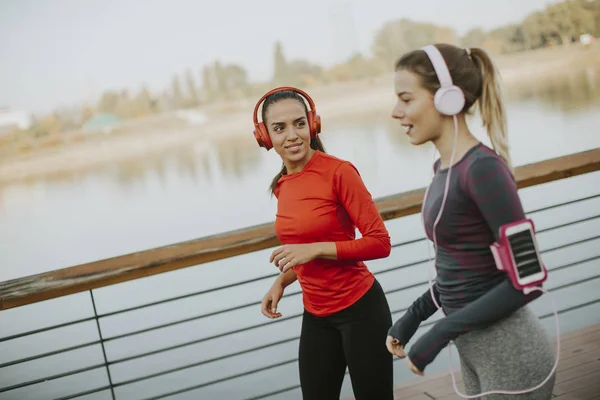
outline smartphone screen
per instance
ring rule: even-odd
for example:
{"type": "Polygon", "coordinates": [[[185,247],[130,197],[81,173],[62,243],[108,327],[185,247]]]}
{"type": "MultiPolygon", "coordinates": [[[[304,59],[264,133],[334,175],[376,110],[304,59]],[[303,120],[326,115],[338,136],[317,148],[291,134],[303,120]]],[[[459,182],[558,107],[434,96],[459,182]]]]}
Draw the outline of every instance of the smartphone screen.
{"type": "Polygon", "coordinates": [[[528,229],[517,233],[511,234],[508,238],[516,265],[516,270],[520,278],[522,279],[538,273],[542,271],[541,264],[537,254],[534,241],[531,231],[528,229]]]}

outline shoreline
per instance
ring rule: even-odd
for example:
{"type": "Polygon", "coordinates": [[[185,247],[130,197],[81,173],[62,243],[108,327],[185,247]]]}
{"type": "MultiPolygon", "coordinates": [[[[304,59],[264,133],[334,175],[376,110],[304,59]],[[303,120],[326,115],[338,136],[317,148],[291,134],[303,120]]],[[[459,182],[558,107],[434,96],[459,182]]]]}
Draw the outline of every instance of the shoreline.
{"type": "MultiPolygon", "coordinates": [[[[181,121],[174,120],[171,126],[164,121],[174,114],[170,113],[128,123],[129,127],[127,131],[105,135],[100,133],[89,137],[78,137],[70,143],[9,155],[0,160],[0,186],[38,179],[43,179],[48,176],[73,173],[104,165],[147,157],[184,146],[208,146],[216,140],[225,140],[238,138],[242,135],[252,136],[252,109],[255,105],[249,99],[238,102],[237,111],[223,118],[213,118],[199,125],[186,125],[181,121]]],[[[387,110],[391,113],[395,101],[391,74],[358,81],[344,82],[307,89],[317,105],[318,113],[327,121],[387,110]]],[[[599,48],[583,48],[579,45],[565,48],[550,48],[500,57],[496,61],[505,87],[517,90],[521,82],[528,82],[537,77],[553,74],[574,62],[574,55],[590,54],[597,57],[599,48]]]]}

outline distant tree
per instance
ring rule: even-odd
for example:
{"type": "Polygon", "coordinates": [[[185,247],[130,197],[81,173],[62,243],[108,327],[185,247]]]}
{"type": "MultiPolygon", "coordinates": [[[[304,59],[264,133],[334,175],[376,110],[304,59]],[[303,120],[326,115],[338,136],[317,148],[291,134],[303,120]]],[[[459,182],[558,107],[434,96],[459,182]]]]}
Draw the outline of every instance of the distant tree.
{"type": "Polygon", "coordinates": [[[526,47],[526,43],[522,26],[518,24],[513,24],[500,27],[488,32],[484,41],[484,47],[488,48],[488,50],[498,53],[508,53],[522,50],[526,47]]]}
{"type": "Polygon", "coordinates": [[[360,54],[355,54],[344,63],[333,66],[329,71],[329,76],[334,80],[341,81],[361,79],[374,76],[382,72],[381,64],[376,62],[375,60],[371,60],[366,58],[360,54]]]}
{"type": "Polygon", "coordinates": [[[221,72],[223,81],[223,92],[227,98],[239,98],[246,94],[248,83],[247,71],[241,66],[234,64],[228,64],[223,67],[221,72]]]}
{"type": "Polygon", "coordinates": [[[154,112],[155,112],[155,103],[150,94],[148,88],[144,85],[140,90],[136,97],[133,100],[133,112],[134,116],[139,117],[146,116],[154,112]]]}
{"type": "Polygon", "coordinates": [[[202,70],[202,90],[204,101],[209,102],[215,99],[217,90],[217,86],[216,79],[214,75],[214,70],[211,66],[205,65],[202,70]]]}
{"type": "Polygon", "coordinates": [[[560,3],[556,3],[549,5],[545,12],[548,17],[551,27],[551,32],[560,38],[562,44],[569,44],[581,34],[588,33],[594,30],[595,26],[595,19],[593,13],[582,6],[580,2],[572,0],[567,0],[560,3]]]}
{"type": "Polygon", "coordinates": [[[525,46],[528,49],[534,49],[546,46],[551,41],[553,28],[549,17],[547,13],[543,11],[535,12],[526,17],[522,23],[522,28],[524,36],[525,46]]]}
{"type": "Polygon", "coordinates": [[[440,42],[458,45],[459,41],[459,37],[455,30],[451,28],[440,26],[431,25],[433,32],[434,39],[433,40],[434,43],[440,43],[440,42]]]}
{"type": "Polygon", "coordinates": [[[172,97],[172,107],[176,109],[181,108],[184,104],[184,97],[182,91],[181,84],[179,76],[175,74],[172,81],[171,95],[172,97]]]}
{"type": "Polygon", "coordinates": [[[309,86],[318,82],[322,82],[324,78],[324,69],[320,66],[312,63],[306,60],[296,59],[288,62],[286,67],[288,78],[286,84],[301,86],[309,86]]]}
{"type": "Polygon", "coordinates": [[[272,81],[275,85],[285,85],[289,78],[288,70],[288,66],[285,59],[281,43],[278,40],[275,44],[274,55],[274,73],[272,81]]]}
{"type": "Polygon", "coordinates": [[[107,91],[102,94],[97,106],[97,110],[102,113],[115,113],[119,99],[119,94],[114,91],[107,91]]]}
{"type": "Polygon", "coordinates": [[[187,94],[185,102],[186,106],[196,107],[200,104],[198,90],[191,70],[187,69],[185,77],[186,78],[187,94]]]}
{"type": "Polygon", "coordinates": [[[478,47],[482,47],[484,42],[486,38],[486,33],[483,29],[479,28],[475,28],[470,30],[460,39],[460,43],[462,47],[469,48],[478,47]]]}
{"type": "Polygon", "coordinates": [[[591,34],[597,37],[600,36],[600,0],[578,0],[580,6],[587,11],[593,16],[594,24],[594,28],[589,32],[585,32],[591,34]]]}
{"type": "Polygon", "coordinates": [[[406,19],[401,19],[385,23],[382,27],[376,34],[372,46],[372,51],[373,55],[391,68],[396,60],[403,54],[409,51],[415,50],[429,44],[439,42],[445,42],[453,44],[458,43],[458,38],[456,34],[452,29],[438,26],[428,23],[417,22],[406,19]]]}

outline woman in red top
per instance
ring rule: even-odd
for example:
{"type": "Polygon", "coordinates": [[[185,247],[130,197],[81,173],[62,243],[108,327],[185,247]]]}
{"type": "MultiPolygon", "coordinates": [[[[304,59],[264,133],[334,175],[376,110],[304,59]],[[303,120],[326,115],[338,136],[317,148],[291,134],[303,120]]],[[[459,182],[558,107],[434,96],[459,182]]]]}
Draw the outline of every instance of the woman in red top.
{"type": "Polygon", "coordinates": [[[282,271],[262,300],[262,313],[269,318],[278,318],[277,305],[286,287],[297,279],[302,289],[304,309],[299,348],[299,374],[303,398],[313,400],[338,400],[347,366],[356,400],[393,400],[393,373],[392,358],[385,346],[387,331],[391,325],[391,313],[383,290],[363,261],[387,257],[391,249],[389,234],[377,209],[356,168],[349,162],[326,154],[318,135],[321,121],[314,111],[314,105],[308,95],[294,88],[278,88],[266,94],[257,104],[254,117],[255,135],[260,145],[268,150],[273,147],[283,161],[282,169],[272,181],[271,190],[278,200],[275,227],[277,235],[283,245],[273,251],[270,261],[282,271]],[[264,98],[261,124],[257,122],[256,111],[264,98]],[[361,232],[362,238],[355,239],[355,227],[361,232]],[[311,106],[309,111],[299,92],[305,97],[311,106]]]}

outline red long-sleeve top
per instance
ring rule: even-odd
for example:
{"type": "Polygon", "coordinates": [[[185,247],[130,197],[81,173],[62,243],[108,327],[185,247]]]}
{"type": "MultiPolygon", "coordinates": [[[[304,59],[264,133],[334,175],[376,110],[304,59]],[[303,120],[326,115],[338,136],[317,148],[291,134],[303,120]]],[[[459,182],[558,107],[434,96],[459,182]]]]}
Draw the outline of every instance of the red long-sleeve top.
{"type": "Polygon", "coordinates": [[[346,308],[361,298],[372,285],[375,278],[363,261],[387,257],[391,250],[389,234],[369,192],[355,167],[349,162],[316,150],[301,172],[282,176],[274,192],[278,202],[275,224],[276,233],[282,244],[297,244],[321,242],[336,242],[337,260],[316,259],[306,264],[294,267],[303,292],[303,302],[306,310],[315,316],[326,316],[346,308]],[[356,239],[356,227],[363,237],[356,239]]]}

